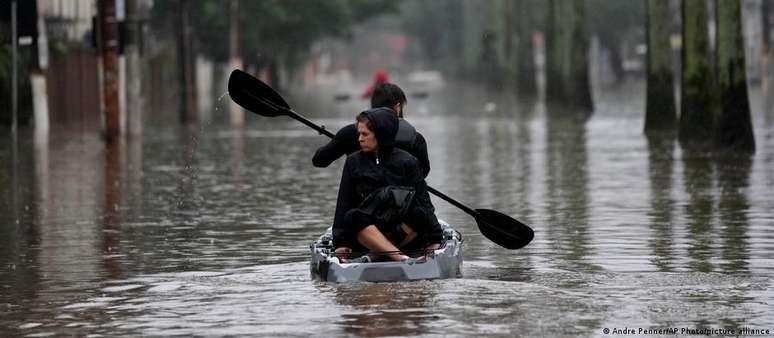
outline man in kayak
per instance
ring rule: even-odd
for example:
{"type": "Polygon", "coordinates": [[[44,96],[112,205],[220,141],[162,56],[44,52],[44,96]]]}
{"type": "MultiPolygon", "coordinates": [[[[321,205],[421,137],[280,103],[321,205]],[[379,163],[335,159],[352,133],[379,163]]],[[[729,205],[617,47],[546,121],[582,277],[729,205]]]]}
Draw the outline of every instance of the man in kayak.
{"type": "Polygon", "coordinates": [[[345,163],[340,184],[332,233],[336,254],[345,261],[351,252],[368,250],[374,255],[381,255],[395,261],[408,259],[400,250],[410,247],[431,250],[438,249],[442,240],[442,229],[436,217],[418,161],[411,154],[394,146],[399,127],[399,120],[390,108],[375,108],[358,114],[356,126],[361,150],[348,155],[345,163]]]}
{"type": "MultiPolygon", "coordinates": [[[[412,154],[419,162],[423,177],[427,177],[430,170],[426,140],[410,123],[403,119],[405,108],[407,102],[405,94],[397,85],[390,83],[383,83],[376,86],[371,97],[371,108],[385,107],[392,109],[399,118],[399,127],[395,142],[395,146],[412,154]]],[[[341,128],[336,134],[334,138],[325,145],[317,149],[312,160],[315,167],[326,167],[342,156],[359,150],[357,129],[354,123],[341,128]]]]}

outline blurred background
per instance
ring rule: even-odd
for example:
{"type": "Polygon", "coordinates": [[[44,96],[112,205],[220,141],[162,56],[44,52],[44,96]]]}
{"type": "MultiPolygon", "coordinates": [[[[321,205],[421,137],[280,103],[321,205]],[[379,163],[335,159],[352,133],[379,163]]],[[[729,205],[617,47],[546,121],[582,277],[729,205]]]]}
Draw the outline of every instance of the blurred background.
{"type": "MultiPolygon", "coordinates": [[[[1,4],[2,32],[0,124],[10,127],[14,123],[41,129],[77,126],[90,130],[140,134],[144,123],[210,121],[242,126],[245,118],[233,107],[226,113],[212,114],[224,92],[228,74],[235,68],[246,70],[283,92],[309,97],[322,96],[340,101],[357,99],[379,69],[418,99],[460,80],[486,85],[486,91],[542,100],[593,112],[593,97],[601,91],[632,81],[644,81],[648,72],[654,78],[666,71],[679,102],[683,61],[703,63],[710,80],[686,81],[706,92],[719,79],[711,73],[721,50],[744,50],[742,70],[751,86],[767,88],[771,8],[767,1],[749,0],[737,2],[739,15],[730,26],[741,25],[735,32],[743,42],[724,45],[718,22],[723,10],[710,1],[698,8],[690,2],[665,1],[649,10],[647,1],[479,1],[300,1],[114,0],[108,1],[66,0],[8,1],[1,4]],[[700,41],[696,52],[682,53],[683,39],[700,41]],[[648,21],[652,28],[653,65],[648,67],[648,21]],[[694,32],[681,16],[698,18],[704,26],[694,32]],[[17,12],[14,27],[11,16],[12,3],[17,12]],[[17,44],[10,39],[15,28],[17,44]]],[[[650,99],[656,103],[660,96],[676,100],[670,92],[650,99]]],[[[676,116],[672,107],[664,115],[676,116]]]]}
{"type": "Polygon", "coordinates": [[[774,328],[772,281],[774,265],[774,109],[770,46],[774,14],[770,0],[487,0],[0,0],[0,336],[313,336],[603,336],[603,327],[774,328]],[[536,231],[532,244],[515,251],[503,249],[482,236],[471,216],[433,196],[437,214],[465,236],[463,278],[407,283],[339,285],[309,281],[309,246],[332,222],[343,160],[324,169],[312,167],[311,157],[328,139],[288,117],[269,118],[241,110],[226,94],[228,75],[241,68],[273,86],[296,111],[332,131],[353,122],[357,113],[369,107],[366,89],[381,77],[402,87],[409,98],[404,115],[426,138],[431,167],[427,183],[472,208],[496,209],[529,225],[536,231]]]}

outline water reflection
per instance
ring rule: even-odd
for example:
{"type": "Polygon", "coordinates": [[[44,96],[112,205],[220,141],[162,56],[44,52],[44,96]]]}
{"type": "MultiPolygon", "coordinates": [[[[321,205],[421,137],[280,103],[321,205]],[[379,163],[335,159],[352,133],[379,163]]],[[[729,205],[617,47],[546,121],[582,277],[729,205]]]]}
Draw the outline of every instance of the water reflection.
{"type": "Polygon", "coordinates": [[[731,273],[748,272],[749,258],[747,245],[748,237],[750,203],[747,196],[753,161],[750,156],[729,154],[697,154],[688,152],[683,154],[684,174],[684,185],[689,198],[685,206],[686,220],[688,224],[688,246],[687,250],[692,270],[704,272],[719,271],[731,273]]]}
{"type": "Polygon", "coordinates": [[[127,169],[124,175],[126,178],[124,186],[125,192],[124,196],[126,208],[123,215],[131,221],[140,218],[144,213],[143,202],[145,170],[144,164],[143,140],[141,135],[132,135],[126,139],[126,162],[124,166],[127,169]]]}
{"type": "Polygon", "coordinates": [[[673,271],[673,257],[676,253],[674,249],[673,212],[675,205],[672,195],[672,186],[676,135],[672,133],[665,133],[661,134],[647,134],[648,150],[648,172],[650,176],[650,210],[647,214],[651,220],[650,224],[653,234],[649,243],[653,256],[651,261],[659,271],[668,272],[673,271]]]}
{"type": "MultiPolygon", "coordinates": [[[[487,186],[491,188],[492,203],[488,208],[505,212],[527,224],[534,224],[532,216],[534,207],[531,202],[532,180],[535,173],[532,169],[532,150],[534,146],[531,128],[538,107],[535,102],[511,102],[510,118],[491,120],[486,131],[490,142],[484,146],[491,149],[491,158],[481,156],[482,160],[492,167],[491,175],[487,176],[487,186]]],[[[486,274],[489,278],[498,280],[521,281],[528,281],[530,277],[529,271],[532,267],[531,256],[522,251],[517,257],[498,254],[501,249],[492,245],[490,256],[497,268],[486,274]]],[[[527,246],[523,251],[530,250],[527,246]]]]}
{"type": "Polygon", "coordinates": [[[597,268],[589,263],[589,256],[593,254],[588,226],[589,219],[588,214],[589,203],[588,190],[588,165],[587,161],[585,116],[561,116],[562,112],[549,110],[556,108],[548,107],[546,122],[546,188],[547,238],[551,243],[553,254],[557,256],[559,265],[569,269],[576,269],[580,267],[593,270],[597,268]]]}
{"type": "MultiPolygon", "coordinates": [[[[471,217],[437,199],[439,215],[459,228],[466,236],[463,279],[409,283],[336,285],[309,281],[307,243],[320,234],[332,218],[343,160],[324,170],[310,166],[311,155],[326,139],[287,119],[261,119],[238,133],[225,126],[190,130],[179,126],[149,127],[143,139],[131,138],[117,145],[107,145],[96,135],[54,131],[49,141],[35,143],[21,132],[18,152],[0,142],[0,270],[0,336],[49,335],[288,335],[360,336],[599,335],[603,327],[630,325],[693,326],[743,325],[772,326],[771,291],[774,191],[771,125],[759,124],[759,152],[752,158],[721,158],[681,152],[673,137],[644,139],[640,129],[640,111],[620,102],[614,108],[604,99],[591,120],[556,117],[562,111],[541,111],[545,107],[497,102],[491,111],[480,110],[492,99],[485,92],[448,101],[430,96],[427,114],[409,117],[427,139],[433,169],[428,180],[440,190],[472,206],[499,210],[533,225],[538,236],[530,246],[517,251],[504,250],[482,237],[471,217]],[[448,115],[434,102],[470,100],[448,115]]],[[[342,117],[323,120],[332,130],[351,122],[354,109],[342,117]]]]}
{"type": "MultiPolygon", "coordinates": [[[[41,230],[38,226],[38,210],[36,203],[39,193],[35,188],[35,181],[42,168],[33,166],[35,158],[46,155],[36,151],[23,151],[30,148],[29,133],[21,129],[15,141],[6,135],[1,136],[10,147],[0,149],[0,306],[2,314],[18,311],[26,311],[41,295],[43,277],[39,270],[40,260],[41,230]]],[[[16,328],[10,327],[13,334],[16,328]]],[[[0,322],[0,327],[5,326],[0,322]]]]}
{"type": "Polygon", "coordinates": [[[713,265],[711,261],[714,236],[712,234],[714,211],[713,194],[713,166],[710,154],[702,153],[684,152],[682,158],[684,169],[684,188],[688,195],[688,199],[684,206],[688,230],[688,245],[687,252],[690,259],[689,265],[693,271],[708,272],[713,271],[713,265]]]}
{"type": "Polygon", "coordinates": [[[718,217],[721,228],[720,235],[725,241],[721,250],[721,256],[724,261],[721,266],[723,270],[728,273],[748,272],[749,268],[748,235],[750,202],[749,204],[748,197],[749,178],[753,162],[753,157],[745,155],[728,155],[719,157],[715,162],[719,190],[718,217]]]}
{"type": "MultiPolygon", "coordinates": [[[[762,121],[764,122],[766,126],[771,126],[774,122],[774,86],[770,85],[768,90],[763,92],[761,96],[762,98],[762,105],[763,117],[762,121]]],[[[762,130],[758,129],[754,131],[758,133],[762,130]]],[[[753,120],[756,117],[753,115],[753,120]]],[[[752,101],[751,104],[755,104],[752,101]]],[[[770,130],[767,127],[766,130],[770,130]]]]}
{"type": "Polygon", "coordinates": [[[117,279],[123,276],[124,270],[119,258],[121,257],[121,221],[120,210],[122,201],[123,163],[123,145],[121,140],[106,142],[105,152],[104,177],[104,197],[103,210],[101,214],[102,218],[102,247],[103,263],[105,270],[110,278],[117,279]]]}
{"type": "Polygon", "coordinates": [[[197,188],[198,169],[200,168],[198,148],[200,136],[200,129],[190,125],[184,128],[181,128],[178,136],[178,144],[184,145],[184,149],[180,154],[178,161],[178,167],[182,168],[175,194],[177,198],[177,202],[175,206],[175,213],[182,216],[185,220],[185,224],[194,226],[197,222],[198,210],[200,210],[200,202],[203,198],[197,188]]]}
{"type": "Polygon", "coordinates": [[[515,119],[516,129],[512,136],[512,141],[516,148],[513,152],[515,156],[512,163],[513,169],[515,170],[513,178],[518,187],[514,195],[515,200],[513,205],[520,220],[529,224],[533,223],[532,215],[534,206],[530,201],[530,197],[533,190],[531,182],[535,174],[532,164],[533,159],[532,148],[534,147],[532,125],[537,114],[545,107],[537,102],[526,101],[516,107],[523,107],[521,110],[516,112],[515,119]]]}
{"type": "Polygon", "coordinates": [[[38,206],[45,216],[37,224],[41,234],[39,271],[45,276],[44,289],[46,297],[61,297],[70,292],[75,295],[82,290],[91,288],[101,275],[103,251],[103,230],[101,226],[105,202],[105,178],[106,160],[104,146],[98,134],[87,137],[73,137],[69,132],[57,135],[53,135],[49,145],[48,158],[49,175],[38,180],[47,194],[39,199],[45,203],[38,206]],[[65,294],[57,293],[65,290],[65,294]]]}
{"type": "Polygon", "coordinates": [[[435,285],[425,282],[417,283],[367,283],[335,286],[334,290],[336,303],[354,308],[354,313],[342,313],[341,318],[345,332],[358,336],[371,337],[400,336],[419,336],[428,332],[427,324],[436,317],[434,308],[428,305],[433,303],[436,296],[435,285]]]}

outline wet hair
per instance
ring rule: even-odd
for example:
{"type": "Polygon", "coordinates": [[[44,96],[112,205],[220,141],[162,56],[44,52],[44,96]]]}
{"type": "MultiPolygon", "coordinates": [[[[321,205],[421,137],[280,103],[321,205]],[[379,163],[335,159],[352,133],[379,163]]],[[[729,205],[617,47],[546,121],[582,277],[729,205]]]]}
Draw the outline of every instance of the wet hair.
{"type": "MultiPolygon", "coordinates": [[[[407,100],[405,95],[401,88],[394,84],[386,82],[375,86],[371,99],[371,108],[377,108],[384,107],[393,109],[396,104],[401,104],[401,106],[405,106],[407,100]]],[[[403,118],[403,112],[401,111],[398,116],[403,118]]]]}

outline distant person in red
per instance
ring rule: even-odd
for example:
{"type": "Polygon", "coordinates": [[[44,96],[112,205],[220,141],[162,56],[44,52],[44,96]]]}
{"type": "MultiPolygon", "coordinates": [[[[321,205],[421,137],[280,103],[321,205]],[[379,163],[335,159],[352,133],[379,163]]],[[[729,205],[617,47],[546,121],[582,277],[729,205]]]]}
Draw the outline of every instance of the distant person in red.
{"type": "Polygon", "coordinates": [[[368,87],[363,93],[361,97],[363,99],[370,99],[373,93],[376,86],[383,83],[389,82],[388,73],[383,69],[379,69],[374,76],[374,80],[373,84],[368,87]]]}

